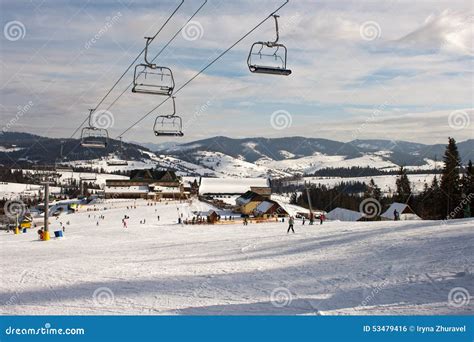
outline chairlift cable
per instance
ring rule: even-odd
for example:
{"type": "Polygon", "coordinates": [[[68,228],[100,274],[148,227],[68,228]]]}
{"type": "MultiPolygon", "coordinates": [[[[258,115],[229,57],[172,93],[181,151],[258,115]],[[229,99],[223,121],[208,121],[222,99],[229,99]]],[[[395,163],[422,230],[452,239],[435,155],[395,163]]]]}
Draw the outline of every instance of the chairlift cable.
{"type": "MultiPolygon", "coordinates": [[[[277,12],[287,4],[290,0],[287,0],[264,19],[261,21],[244,35],[235,42],[210,62],[203,68],[187,81],[176,90],[173,94],[173,97],[180,92],[184,88],[211,66],[218,60],[226,54],[233,48],[257,29],[277,12]]],[[[135,126],[142,121],[157,109],[171,98],[171,95],[165,99],[159,104],[145,114],[139,119],[125,130],[119,135],[116,137],[121,137],[135,126]]]]}
{"type": "MultiPolygon", "coordinates": [[[[93,112],[97,110],[97,109],[105,100],[115,88],[117,85],[123,78],[130,69],[131,67],[135,65],[136,62],[144,52],[146,48],[143,48],[142,50],[127,68],[125,71],[119,78],[95,107],[93,110],[93,112]]],[[[154,36],[150,37],[151,38],[150,43],[155,39],[168,23],[177,12],[184,2],[184,0],[181,0],[180,4],[179,4],[163,24],[154,36]]],[[[87,117],[81,124],[73,133],[71,136],[72,139],[74,136],[89,119],[89,117],[87,117]]]]}
{"type": "MultiPolygon", "coordinates": [[[[204,0],[204,1],[201,5],[192,15],[185,23],[173,36],[162,48],[155,56],[151,61],[152,64],[163,52],[174,40],[179,34],[186,26],[201,10],[207,2],[209,0],[204,0]]],[[[130,88],[133,84],[133,80],[109,105],[106,109],[107,111],[111,109],[118,101],[130,88]]]]}

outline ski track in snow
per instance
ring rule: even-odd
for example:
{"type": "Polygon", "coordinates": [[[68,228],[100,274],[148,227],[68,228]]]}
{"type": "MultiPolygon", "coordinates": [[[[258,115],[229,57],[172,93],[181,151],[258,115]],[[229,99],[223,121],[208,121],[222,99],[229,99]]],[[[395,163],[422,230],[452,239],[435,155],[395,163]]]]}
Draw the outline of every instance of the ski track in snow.
{"type": "Polygon", "coordinates": [[[361,222],[327,222],[323,225],[303,226],[297,221],[294,234],[286,235],[287,223],[237,224],[209,226],[205,225],[185,226],[176,224],[178,216],[189,217],[193,210],[209,210],[211,206],[200,202],[147,206],[144,200],[136,201],[137,209],[126,210],[125,206],[134,203],[121,200],[95,205],[99,211],[83,211],[51,220],[51,231],[57,230],[60,222],[71,221],[66,227],[65,238],[43,242],[37,241],[36,229],[20,235],[0,233],[1,252],[0,313],[5,314],[87,314],[171,314],[226,315],[243,314],[316,315],[339,314],[473,314],[474,297],[465,305],[457,307],[448,304],[448,292],[455,287],[463,287],[472,295],[474,291],[473,273],[474,219],[454,220],[444,224],[435,221],[361,222]],[[279,290],[283,293],[283,305],[271,301],[272,293],[279,290]],[[124,230],[121,221],[124,214],[129,215],[128,228],[124,230]],[[106,215],[97,227],[95,216],[106,215]],[[102,291],[103,297],[93,295],[95,290],[102,291]],[[146,224],[139,223],[145,217],[146,224]]]}

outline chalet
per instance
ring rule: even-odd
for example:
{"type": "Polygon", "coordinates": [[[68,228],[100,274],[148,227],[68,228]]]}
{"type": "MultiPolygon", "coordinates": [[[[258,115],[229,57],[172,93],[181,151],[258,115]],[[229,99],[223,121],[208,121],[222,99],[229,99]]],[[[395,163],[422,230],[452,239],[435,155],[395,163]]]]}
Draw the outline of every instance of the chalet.
{"type": "Polygon", "coordinates": [[[262,195],[252,191],[247,191],[242,195],[238,197],[235,201],[238,208],[238,211],[243,214],[246,215],[252,214],[258,205],[262,202],[270,198],[270,196],[268,195],[262,195]]]}
{"type": "Polygon", "coordinates": [[[264,218],[273,217],[284,217],[289,216],[289,214],[278,202],[268,199],[266,199],[258,204],[255,209],[254,211],[254,215],[258,217],[266,217],[264,218]]]}
{"type": "Polygon", "coordinates": [[[363,221],[365,220],[365,216],[364,214],[360,212],[338,207],[327,213],[326,218],[330,220],[349,221],[363,221]]]}
{"type": "Polygon", "coordinates": [[[390,206],[380,217],[384,220],[393,220],[396,218],[394,217],[395,209],[399,214],[400,220],[421,220],[421,218],[412,210],[408,204],[394,202],[390,206]]]}
{"type": "Polygon", "coordinates": [[[265,192],[271,193],[269,180],[265,178],[217,178],[201,177],[199,185],[199,196],[212,197],[239,196],[253,189],[262,192],[267,191],[265,192]]]}
{"type": "Polygon", "coordinates": [[[112,179],[106,180],[105,193],[105,198],[140,198],[156,200],[167,199],[183,199],[188,198],[189,192],[184,191],[184,187],[179,177],[172,171],[165,171],[149,169],[135,170],[131,171],[130,179],[112,179]]]}

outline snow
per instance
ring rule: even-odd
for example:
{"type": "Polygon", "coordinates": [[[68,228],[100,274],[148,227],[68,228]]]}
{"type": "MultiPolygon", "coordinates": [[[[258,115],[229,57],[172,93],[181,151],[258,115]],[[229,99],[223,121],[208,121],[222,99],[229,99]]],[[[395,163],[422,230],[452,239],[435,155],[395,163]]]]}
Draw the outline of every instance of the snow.
{"type": "Polygon", "coordinates": [[[36,241],[36,231],[16,235],[0,232],[0,266],[2,273],[0,280],[0,313],[41,315],[56,314],[128,314],[132,315],[179,314],[288,314],[368,314],[372,315],[403,314],[474,314],[474,301],[457,307],[448,304],[449,291],[457,287],[465,288],[469,293],[474,294],[473,269],[474,219],[437,221],[326,222],[322,225],[302,226],[298,219],[295,226],[296,234],[286,234],[287,223],[277,222],[242,225],[241,221],[219,225],[177,225],[176,221],[181,212],[186,219],[194,211],[208,211],[213,207],[195,200],[191,204],[172,202],[148,206],[145,201],[120,201],[116,200],[94,205],[99,211],[86,211],[87,206],[81,207],[79,213],[66,215],[51,224],[52,231],[59,229],[59,222],[71,221],[66,227],[65,237],[44,242],[36,241]],[[273,305],[271,299],[276,290],[289,297],[286,305],[273,305]],[[123,229],[121,220],[125,214],[130,216],[127,229],[123,229]],[[105,219],[96,224],[99,215],[105,215],[105,219]],[[138,208],[125,210],[135,203],[138,208]],[[146,224],[139,223],[145,217],[146,224]]]}
{"type": "MultiPolygon", "coordinates": [[[[368,184],[372,178],[377,186],[379,186],[384,194],[392,194],[396,189],[396,183],[397,175],[385,175],[381,176],[359,177],[304,177],[304,181],[315,184],[319,184],[333,187],[343,182],[347,183],[354,182],[364,182],[368,184]]],[[[426,182],[430,186],[435,175],[433,174],[410,174],[408,177],[410,181],[413,193],[418,193],[422,191],[426,182]]],[[[293,183],[302,183],[302,181],[293,181],[293,183]]],[[[438,179],[439,181],[439,174],[438,179]]]]}
{"type": "Polygon", "coordinates": [[[355,222],[364,217],[363,213],[338,207],[329,212],[326,216],[329,220],[351,221],[355,222]]]}
{"type": "Polygon", "coordinates": [[[255,211],[262,213],[264,213],[269,209],[272,207],[273,203],[268,201],[264,201],[257,205],[257,208],[256,206],[255,211]]]}
{"type": "MultiPolygon", "coordinates": [[[[289,176],[289,174],[278,170],[274,170],[265,166],[252,163],[217,152],[200,151],[195,153],[195,157],[199,158],[199,164],[215,172],[217,176],[224,177],[249,177],[253,178],[258,177],[265,177],[268,175],[283,177],[281,176],[289,176]]],[[[251,145],[246,147],[250,149],[251,145]]]]}
{"type": "MultiPolygon", "coordinates": [[[[0,198],[13,199],[17,199],[21,197],[30,197],[30,198],[39,196],[39,192],[44,192],[44,186],[39,185],[19,183],[5,182],[0,182],[0,198]]],[[[51,186],[49,191],[53,194],[57,194],[60,193],[60,188],[58,187],[51,186]]]]}
{"type": "Polygon", "coordinates": [[[269,186],[267,178],[244,178],[240,179],[234,178],[213,178],[203,177],[202,176],[199,191],[200,195],[207,194],[242,194],[250,190],[251,187],[267,187],[269,186]]]}
{"type": "Polygon", "coordinates": [[[384,160],[385,152],[382,152],[382,155],[378,155],[378,153],[366,154],[360,157],[348,159],[346,156],[338,155],[326,155],[317,151],[313,156],[309,156],[292,159],[288,159],[277,161],[266,158],[259,159],[255,164],[269,168],[292,173],[314,174],[315,171],[325,168],[333,168],[342,167],[349,168],[354,166],[367,167],[371,167],[388,170],[395,170],[399,168],[399,166],[392,162],[384,160]]]}
{"type": "Polygon", "coordinates": [[[5,153],[9,153],[23,150],[23,148],[17,147],[10,147],[0,146],[0,152],[5,153]]]}
{"type": "Polygon", "coordinates": [[[385,212],[381,214],[381,217],[386,218],[392,220],[394,220],[394,211],[397,210],[397,211],[400,215],[400,220],[405,220],[409,219],[410,220],[418,219],[422,219],[415,214],[409,213],[403,214],[403,212],[408,206],[407,204],[395,202],[390,205],[390,206],[385,212]]]}
{"type": "Polygon", "coordinates": [[[105,189],[105,193],[142,193],[144,194],[149,192],[149,187],[147,186],[128,186],[124,187],[118,186],[107,186],[105,189]]]}

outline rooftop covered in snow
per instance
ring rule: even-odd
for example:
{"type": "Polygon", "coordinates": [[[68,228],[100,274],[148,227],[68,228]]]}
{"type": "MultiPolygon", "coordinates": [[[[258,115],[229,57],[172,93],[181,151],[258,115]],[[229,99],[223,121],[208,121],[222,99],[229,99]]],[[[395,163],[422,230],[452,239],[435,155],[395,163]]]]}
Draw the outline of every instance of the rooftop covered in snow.
{"type": "Polygon", "coordinates": [[[217,194],[221,195],[225,194],[230,195],[240,195],[245,193],[251,190],[251,187],[268,187],[269,183],[268,179],[264,178],[215,178],[201,177],[200,183],[199,194],[202,195],[212,195],[217,194]]]}

